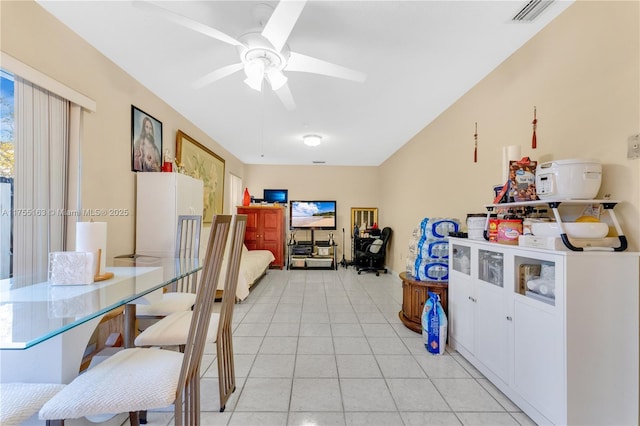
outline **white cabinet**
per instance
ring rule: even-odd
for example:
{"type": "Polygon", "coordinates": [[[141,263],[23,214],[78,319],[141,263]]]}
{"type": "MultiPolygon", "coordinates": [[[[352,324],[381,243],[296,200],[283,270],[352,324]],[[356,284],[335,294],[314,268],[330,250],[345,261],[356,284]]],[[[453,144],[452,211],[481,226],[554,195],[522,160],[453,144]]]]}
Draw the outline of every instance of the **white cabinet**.
{"type": "Polygon", "coordinates": [[[486,366],[495,374],[505,380],[508,379],[510,360],[508,355],[509,327],[506,317],[511,315],[508,307],[507,292],[504,288],[504,257],[502,252],[487,249],[473,250],[467,246],[456,245],[453,249],[450,242],[452,274],[456,276],[456,286],[449,285],[449,316],[450,332],[458,344],[484,361],[486,366]]]}
{"type": "Polygon", "coordinates": [[[468,277],[459,276],[456,280],[456,286],[449,285],[448,293],[449,301],[448,311],[449,311],[448,323],[450,340],[454,335],[458,346],[462,346],[471,352],[475,352],[475,332],[474,328],[476,312],[475,306],[475,286],[472,280],[468,277]]]}
{"type": "Polygon", "coordinates": [[[638,339],[639,253],[583,252],[568,252],[519,247],[466,239],[450,238],[449,309],[449,334],[451,346],[466,358],[536,422],[542,424],[638,424],[639,373],[638,339]],[[546,288],[541,294],[530,291],[523,277],[528,271],[534,275],[535,282],[555,288],[555,293],[546,288]]]}
{"type": "Polygon", "coordinates": [[[487,367],[503,380],[508,381],[510,363],[509,350],[509,315],[505,301],[505,291],[500,287],[478,282],[476,303],[477,307],[476,350],[478,357],[483,360],[487,367]]]}
{"type": "Polygon", "coordinates": [[[179,215],[203,215],[203,181],[178,173],[168,173],[138,172],[137,177],[136,242],[136,254],[141,255],[161,257],[174,257],[177,228],[177,219],[179,215]]]}

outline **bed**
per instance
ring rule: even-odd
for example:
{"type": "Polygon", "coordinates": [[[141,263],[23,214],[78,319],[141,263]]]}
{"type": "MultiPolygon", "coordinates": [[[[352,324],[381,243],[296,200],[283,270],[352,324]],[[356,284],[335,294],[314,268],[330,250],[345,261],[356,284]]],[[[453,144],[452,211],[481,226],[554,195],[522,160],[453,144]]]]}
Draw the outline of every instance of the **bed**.
{"type": "MultiPolygon", "coordinates": [[[[248,250],[244,245],[240,265],[238,280],[238,284],[236,292],[236,298],[240,301],[244,300],[249,294],[249,290],[266,272],[271,262],[275,260],[273,253],[268,250],[248,250]]],[[[218,282],[216,297],[221,296],[224,286],[224,282],[226,277],[227,263],[226,253],[223,261],[222,268],[218,282]]]]}

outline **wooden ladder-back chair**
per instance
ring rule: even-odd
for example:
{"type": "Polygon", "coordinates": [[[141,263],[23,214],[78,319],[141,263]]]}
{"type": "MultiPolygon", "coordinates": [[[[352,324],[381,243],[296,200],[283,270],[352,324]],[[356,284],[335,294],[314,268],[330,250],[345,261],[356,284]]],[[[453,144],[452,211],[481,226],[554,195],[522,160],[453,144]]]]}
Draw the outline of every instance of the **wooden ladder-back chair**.
{"type": "MultiPolygon", "coordinates": [[[[235,376],[232,337],[232,317],[235,304],[235,298],[247,219],[247,215],[236,215],[235,220],[234,232],[230,238],[228,260],[220,313],[213,313],[211,317],[207,341],[216,343],[219,379],[220,401],[220,412],[224,411],[228,399],[235,389],[235,376]]],[[[143,331],[135,340],[135,346],[157,346],[161,347],[172,346],[183,346],[187,340],[188,328],[192,313],[187,311],[172,314],[160,320],[143,331]]]]}
{"type": "Polygon", "coordinates": [[[121,351],[76,378],[43,406],[39,413],[40,419],[47,420],[48,425],[64,425],[64,420],[99,414],[128,412],[131,426],[139,426],[139,412],[174,405],[176,426],[189,425],[200,425],[200,367],[212,312],[216,287],[220,272],[227,238],[232,218],[229,214],[214,216],[201,281],[197,291],[184,353],[164,349],[132,348],[121,351]]]}

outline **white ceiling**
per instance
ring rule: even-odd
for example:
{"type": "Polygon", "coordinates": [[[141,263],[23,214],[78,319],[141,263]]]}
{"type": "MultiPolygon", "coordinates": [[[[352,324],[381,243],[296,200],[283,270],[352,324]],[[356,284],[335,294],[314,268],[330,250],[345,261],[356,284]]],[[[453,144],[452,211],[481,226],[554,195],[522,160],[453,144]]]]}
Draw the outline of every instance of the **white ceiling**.
{"type": "MultiPolygon", "coordinates": [[[[571,1],[556,1],[531,23],[515,23],[510,20],[529,0],[508,1],[332,1],[312,0],[307,2],[287,42],[291,50],[367,73],[366,82],[360,83],[315,74],[284,71],[298,109],[288,112],[267,84],[262,93],[253,90],[243,83],[245,76],[241,71],[200,89],[193,88],[194,81],[216,69],[240,61],[235,47],[178,25],[125,1],[38,1],[42,6],[128,73],[178,111],[243,162],[249,164],[310,164],[315,161],[324,161],[329,165],[379,165],[570,5],[571,1]],[[323,136],[323,144],[312,149],[302,144],[302,135],[314,132],[323,136]]],[[[259,25],[253,7],[259,3],[278,4],[274,1],[164,1],[157,4],[236,37],[259,25]]],[[[145,110],[162,122],[163,117],[145,110]]],[[[173,140],[165,135],[165,143],[173,140]]]]}

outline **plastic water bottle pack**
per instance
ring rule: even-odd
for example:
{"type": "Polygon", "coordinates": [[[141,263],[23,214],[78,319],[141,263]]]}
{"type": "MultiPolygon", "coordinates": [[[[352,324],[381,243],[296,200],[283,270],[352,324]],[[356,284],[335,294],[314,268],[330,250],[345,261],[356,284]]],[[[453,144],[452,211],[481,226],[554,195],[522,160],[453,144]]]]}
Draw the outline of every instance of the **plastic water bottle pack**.
{"type": "Polygon", "coordinates": [[[448,281],[448,235],[452,232],[457,232],[460,228],[460,224],[457,219],[447,218],[424,218],[414,230],[409,242],[409,254],[407,258],[406,268],[408,274],[421,281],[448,281]]]}

